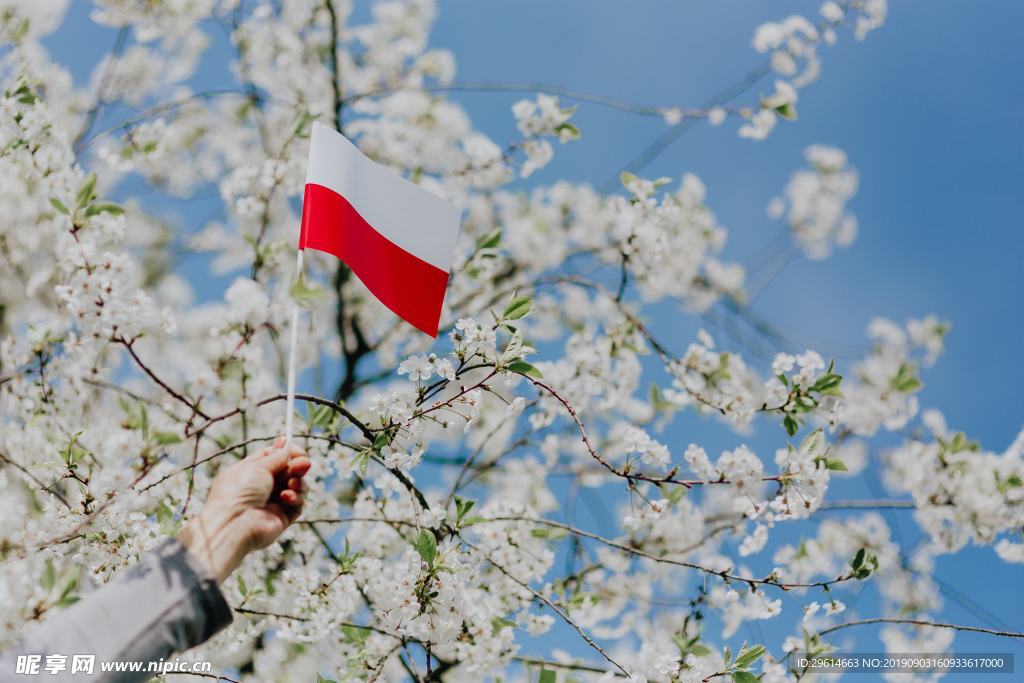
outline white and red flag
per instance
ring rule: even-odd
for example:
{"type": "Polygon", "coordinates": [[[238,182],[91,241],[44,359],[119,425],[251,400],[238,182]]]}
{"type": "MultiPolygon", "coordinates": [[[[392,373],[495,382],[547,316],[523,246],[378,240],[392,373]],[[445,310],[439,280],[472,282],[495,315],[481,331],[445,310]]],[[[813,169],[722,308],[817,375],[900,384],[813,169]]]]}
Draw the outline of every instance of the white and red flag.
{"type": "Polygon", "coordinates": [[[336,130],[314,122],[308,161],[299,249],[312,249],[332,254],[345,262],[364,284],[385,306],[423,332],[436,337],[460,222],[460,210],[440,198],[363,155],[357,147],[336,130]]]}

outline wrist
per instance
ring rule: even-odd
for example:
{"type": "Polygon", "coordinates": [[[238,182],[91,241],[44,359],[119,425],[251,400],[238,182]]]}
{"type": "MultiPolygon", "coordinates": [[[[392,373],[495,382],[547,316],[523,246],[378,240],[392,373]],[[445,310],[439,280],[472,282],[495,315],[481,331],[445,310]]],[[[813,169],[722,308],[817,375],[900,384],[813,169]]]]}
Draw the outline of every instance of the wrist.
{"type": "Polygon", "coordinates": [[[219,511],[214,507],[208,505],[199,515],[189,521],[180,531],[177,538],[187,549],[200,566],[207,570],[219,585],[239,566],[247,551],[246,537],[240,531],[232,516],[219,511]]]}

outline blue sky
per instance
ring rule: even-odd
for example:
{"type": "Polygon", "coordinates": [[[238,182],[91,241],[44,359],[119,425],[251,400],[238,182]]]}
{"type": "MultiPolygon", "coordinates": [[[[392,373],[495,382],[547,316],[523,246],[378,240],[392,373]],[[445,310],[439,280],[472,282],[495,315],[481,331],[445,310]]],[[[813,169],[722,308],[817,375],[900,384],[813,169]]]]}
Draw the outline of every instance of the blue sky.
{"type": "MultiPolygon", "coordinates": [[[[891,3],[888,22],[861,42],[844,32],[836,46],[822,48],[823,77],[800,93],[798,122],[781,124],[765,142],[740,140],[731,121],[715,129],[699,124],[643,171],[651,177],[696,172],[708,185],[708,203],[731,233],[725,257],[747,262],[771,243],[781,225],[765,216],[765,206],[803,162],[802,149],[820,142],[843,148],[861,175],[860,191],[850,205],[862,227],[854,245],[824,261],[795,260],[754,303],[754,309],[798,343],[844,359],[865,348],[864,328],[873,316],[903,320],[933,312],[953,322],[944,357],[924,374],[923,406],[941,408],[951,425],[994,450],[1004,450],[1022,426],[1024,371],[1019,352],[1022,336],[1024,173],[1024,44],[1020,39],[1024,4],[1013,2],[935,2],[906,0],[891,3]]],[[[762,61],[749,45],[756,25],[792,13],[816,14],[816,2],[763,3],[756,0],[676,1],[532,0],[498,3],[475,0],[443,0],[431,43],[454,51],[460,80],[541,81],[652,105],[696,106],[762,61]]],[[[575,117],[584,139],[558,149],[555,163],[529,182],[543,183],[559,177],[601,185],[665,128],[664,122],[583,104],[575,117]]],[[[964,623],[1021,627],[1024,604],[1020,568],[1001,563],[990,549],[976,549],[938,560],[936,576],[977,603],[966,607],[948,596],[942,619],[964,623]]],[[[73,0],[72,22],[49,42],[53,52],[81,78],[113,41],[113,32],[86,24],[88,2],[73,0]]],[[[454,95],[499,143],[516,137],[509,107],[518,95],[462,93],[454,95]]],[[[658,333],[680,352],[703,322],[672,311],[657,322],[658,333]]],[[[737,436],[690,419],[676,432],[715,448],[733,447],[737,436]]],[[[958,635],[957,650],[1024,652],[1024,647],[980,636],[958,635]]],[[[214,46],[197,81],[203,88],[226,79],[224,46],[214,46]]],[[[750,442],[764,455],[779,443],[781,432],[765,425],[750,442]]],[[[844,484],[837,497],[873,496],[864,480],[844,484]]],[[[200,202],[178,210],[186,222],[204,218],[212,206],[200,202]]],[[[907,512],[894,512],[889,519],[912,540],[914,525],[907,512]]],[[[775,622],[764,622],[761,634],[775,642],[784,635],[775,622]]],[[[365,13],[366,0],[357,0],[357,16],[365,13]]],[[[758,90],[771,91],[770,78],[758,90]]]]}

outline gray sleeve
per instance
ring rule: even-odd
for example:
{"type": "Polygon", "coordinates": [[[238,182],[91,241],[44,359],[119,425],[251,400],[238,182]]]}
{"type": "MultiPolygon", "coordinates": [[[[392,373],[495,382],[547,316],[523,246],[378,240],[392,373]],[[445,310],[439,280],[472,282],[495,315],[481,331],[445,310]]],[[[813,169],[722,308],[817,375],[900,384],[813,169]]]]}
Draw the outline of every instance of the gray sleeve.
{"type": "Polygon", "coordinates": [[[97,683],[145,681],[153,678],[155,672],[146,670],[147,665],[202,643],[231,622],[232,613],[213,577],[200,566],[180,542],[171,538],[149,553],[135,566],[122,572],[103,587],[29,632],[20,644],[0,657],[0,681],[65,681],[97,683]],[[96,655],[92,675],[79,672],[71,675],[73,655],[96,655]],[[41,655],[36,676],[18,674],[18,657],[27,655],[41,655]],[[103,671],[103,664],[112,661],[144,661],[141,672],[103,671]],[[47,655],[66,655],[66,670],[52,675],[46,672],[47,655]]]}

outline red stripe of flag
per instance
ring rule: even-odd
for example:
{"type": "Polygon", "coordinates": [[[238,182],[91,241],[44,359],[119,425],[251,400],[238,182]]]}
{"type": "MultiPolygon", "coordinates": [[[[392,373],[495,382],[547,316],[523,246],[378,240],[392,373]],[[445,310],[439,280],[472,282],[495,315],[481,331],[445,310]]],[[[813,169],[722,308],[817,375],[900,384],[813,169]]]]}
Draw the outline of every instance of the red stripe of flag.
{"type": "Polygon", "coordinates": [[[343,196],[322,185],[306,183],[299,248],[316,250],[332,254],[346,263],[369,290],[388,308],[423,332],[436,337],[449,274],[401,248],[376,231],[343,196]]]}

